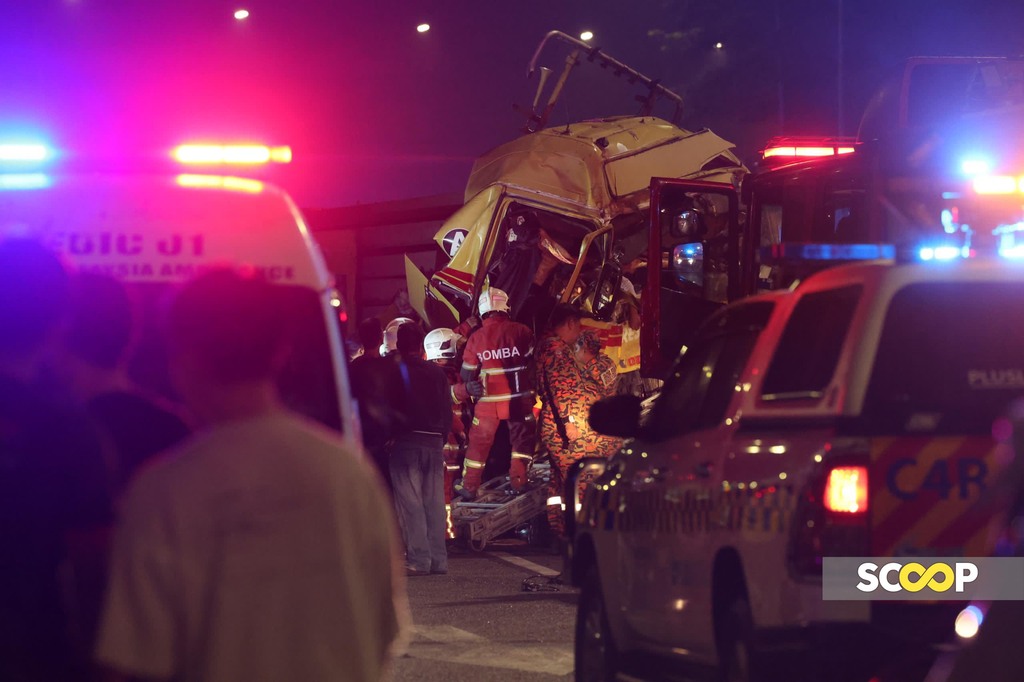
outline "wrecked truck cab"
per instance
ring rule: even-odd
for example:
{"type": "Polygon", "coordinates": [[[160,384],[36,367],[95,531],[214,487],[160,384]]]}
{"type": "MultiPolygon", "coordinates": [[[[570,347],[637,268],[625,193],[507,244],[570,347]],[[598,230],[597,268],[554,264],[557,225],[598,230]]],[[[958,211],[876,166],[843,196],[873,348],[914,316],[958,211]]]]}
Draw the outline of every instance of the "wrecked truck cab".
{"type": "Polygon", "coordinates": [[[542,130],[519,138],[495,148],[475,161],[466,190],[466,204],[440,228],[434,239],[450,261],[428,278],[413,267],[407,269],[410,297],[418,312],[433,326],[453,326],[472,315],[478,295],[484,286],[496,286],[509,293],[514,317],[540,330],[551,306],[558,302],[572,302],[605,323],[608,336],[624,321],[617,303],[622,296],[639,296],[644,286],[643,273],[651,222],[648,215],[651,177],[690,178],[736,186],[747,170],[732,150],[733,145],[707,129],[692,133],[653,116],[599,119],[542,130]]]}

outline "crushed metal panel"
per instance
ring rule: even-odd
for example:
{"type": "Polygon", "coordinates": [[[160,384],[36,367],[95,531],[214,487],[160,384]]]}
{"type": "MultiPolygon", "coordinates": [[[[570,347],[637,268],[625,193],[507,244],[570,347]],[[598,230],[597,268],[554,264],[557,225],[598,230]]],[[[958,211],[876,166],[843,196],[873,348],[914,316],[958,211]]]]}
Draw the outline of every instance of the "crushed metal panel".
{"type": "Polygon", "coordinates": [[[558,198],[589,210],[600,212],[614,208],[616,198],[646,191],[652,177],[687,177],[699,173],[705,163],[720,154],[727,156],[739,170],[743,170],[742,162],[729,151],[733,145],[709,131],[693,133],[653,117],[623,117],[582,122],[526,135],[502,145],[481,156],[474,164],[466,189],[467,201],[492,184],[520,187],[544,195],[558,198]]]}
{"type": "Polygon", "coordinates": [[[410,304],[423,321],[429,318],[425,311],[425,303],[426,291],[428,284],[427,278],[419,269],[407,255],[404,256],[405,266],[405,273],[410,304]]]}
{"type": "Polygon", "coordinates": [[[481,158],[474,166],[466,190],[467,198],[473,196],[487,186],[498,183],[530,188],[536,191],[565,199],[579,205],[596,207],[607,201],[607,193],[602,186],[601,161],[591,143],[570,137],[555,137],[548,135],[536,134],[508,144],[481,158]]]}
{"type": "Polygon", "coordinates": [[[475,274],[481,257],[486,247],[492,220],[502,193],[501,186],[492,186],[474,197],[452,217],[444,223],[435,236],[435,241],[444,249],[444,236],[454,229],[466,229],[466,234],[460,247],[445,267],[438,271],[432,278],[442,281],[468,295],[472,295],[475,274]]]}
{"type": "Polygon", "coordinates": [[[658,147],[609,161],[606,167],[609,185],[614,196],[623,197],[649,188],[652,177],[689,177],[699,174],[705,163],[718,156],[724,156],[734,163],[737,169],[743,169],[741,161],[729,150],[735,146],[709,131],[703,131],[678,140],[669,142],[658,147]]]}

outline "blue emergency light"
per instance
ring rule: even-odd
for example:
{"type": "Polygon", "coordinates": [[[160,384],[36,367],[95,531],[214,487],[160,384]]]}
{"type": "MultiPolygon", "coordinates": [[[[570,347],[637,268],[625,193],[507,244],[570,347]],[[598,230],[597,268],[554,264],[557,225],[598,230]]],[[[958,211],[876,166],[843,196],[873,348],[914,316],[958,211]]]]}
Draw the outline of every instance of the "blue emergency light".
{"type": "Polygon", "coordinates": [[[817,243],[780,243],[762,249],[762,260],[813,261],[891,260],[895,258],[896,252],[895,246],[890,244],[839,244],[817,243]]]}
{"type": "Polygon", "coordinates": [[[44,173],[0,173],[0,191],[11,190],[22,190],[43,189],[49,187],[52,183],[50,176],[44,173]]]}
{"type": "Polygon", "coordinates": [[[0,142],[0,162],[23,162],[31,164],[42,162],[53,156],[52,150],[45,144],[34,142],[0,142]]]}
{"type": "Polygon", "coordinates": [[[918,258],[922,261],[951,261],[960,258],[966,258],[970,256],[970,250],[967,246],[960,247],[948,245],[941,245],[937,246],[928,246],[920,247],[918,251],[918,258]]]}
{"type": "Polygon", "coordinates": [[[961,163],[961,171],[965,176],[972,177],[989,174],[992,168],[992,164],[987,158],[975,157],[967,157],[961,163]]]}
{"type": "Polygon", "coordinates": [[[54,149],[46,143],[19,135],[12,137],[0,137],[0,191],[41,189],[50,186],[51,178],[40,170],[57,156],[54,149]]]}

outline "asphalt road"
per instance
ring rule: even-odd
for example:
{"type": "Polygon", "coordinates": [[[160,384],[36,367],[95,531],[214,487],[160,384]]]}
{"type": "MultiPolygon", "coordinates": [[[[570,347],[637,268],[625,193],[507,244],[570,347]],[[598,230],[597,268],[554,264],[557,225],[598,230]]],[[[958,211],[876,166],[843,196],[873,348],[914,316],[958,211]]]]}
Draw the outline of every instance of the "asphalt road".
{"type": "MultiPolygon", "coordinates": [[[[523,592],[522,581],[539,573],[554,575],[561,571],[561,558],[532,548],[517,540],[491,542],[483,552],[450,550],[448,575],[408,578],[408,589],[415,630],[407,654],[396,662],[394,682],[458,682],[464,680],[514,682],[547,682],[573,680],[573,636],[577,591],[565,586],[558,586],[558,591],[523,592]]],[[[544,577],[538,580],[543,587],[551,587],[544,577]]]]}

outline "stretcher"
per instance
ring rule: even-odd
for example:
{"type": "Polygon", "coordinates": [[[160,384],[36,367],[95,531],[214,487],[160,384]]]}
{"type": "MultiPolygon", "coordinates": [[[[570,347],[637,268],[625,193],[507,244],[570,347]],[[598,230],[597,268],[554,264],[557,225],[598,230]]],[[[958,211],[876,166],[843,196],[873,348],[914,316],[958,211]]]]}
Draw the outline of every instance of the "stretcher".
{"type": "Polygon", "coordinates": [[[546,462],[535,462],[529,469],[527,483],[523,490],[518,493],[512,490],[507,475],[490,479],[481,485],[474,501],[452,501],[451,520],[456,537],[465,540],[473,550],[482,551],[489,541],[511,531],[526,528],[528,540],[536,536],[537,532],[530,532],[530,526],[537,521],[546,519],[546,510],[551,472],[550,464],[546,462]]]}

